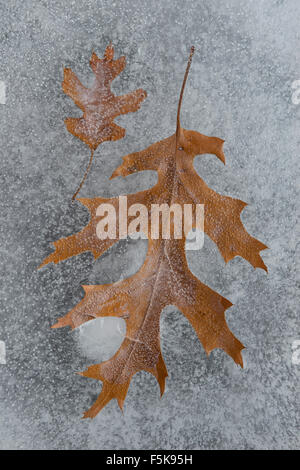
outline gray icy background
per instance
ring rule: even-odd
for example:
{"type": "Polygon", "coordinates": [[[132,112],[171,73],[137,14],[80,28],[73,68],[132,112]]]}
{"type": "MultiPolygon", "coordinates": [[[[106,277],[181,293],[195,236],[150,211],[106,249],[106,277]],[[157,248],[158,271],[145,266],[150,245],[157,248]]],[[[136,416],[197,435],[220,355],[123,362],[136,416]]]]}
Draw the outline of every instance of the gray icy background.
{"type": "Polygon", "coordinates": [[[299,224],[299,106],[292,103],[292,82],[300,79],[300,2],[296,0],[99,1],[61,0],[0,1],[0,79],[6,83],[7,103],[0,106],[1,200],[1,308],[0,339],[6,343],[7,364],[0,365],[0,449],[290,449],[299,447],[299,365],[292,364],[292,345],[300,336],[298,319],[299,303],[299,224]],[[122,326],[111,319],[94,321],[79,331],[51,330],[50,326],[83,297],[82,283],[105,283],[119,280],[134,273],[142,263],[146,252],[146,241],[121,242],[95,262],[89,253],[36,271],[43,258],[52,251],[51,242],[81,229],[88,222],[88,213],[79,203],[71,204],[70,199],[87,165],[89,149],[65,130],[63,119],[68,116],[78,116],[82,113],[61,90],[63,66],[70,66],[87,86],[94,79],[88,62],[93,49],[100,55],[111,40],[118,55],[127,55],[127,68],[113,84],[114,93],[121,94],[139,87],[147,89],[148,97],[139,112],[117,119],[127,130],[126,138],[114,143],[105,143],[97,150],[94,164],[81,196],[109,196],[135,192],[155,184],[156,174],[147,172],[109,181],[109,176],[125,154],[144,148],[174,132],[177,101],[189,48],[194,43],[196,50],[184,99],[182,121],[183,127],[225,138],[226,167],[212,155],[198,157],[195,164],[200,175],[218,192],[240,198],[250,203],[241,216],[248,231],[271,247],[262,254],[270,274],[254,269],[240,257],[225,265],[213,243],[207,237],[202,251],[188,253],[189,266],[199,278],[236,304],[226,313],[229,326],[248,348],[244,351],[245,369],[239,369],[223,351],[215,350],[208,359],[187,320],[173,306],[164,311],[161,321],[163,353],[169,373],[165,395],[161,401],[155,378],[145,373],[136,374],[130,387],[123,416],[114,400],[93,421],[79,419],[101,390],[101,383],[74,374],[90,364],[111,357],[121,340],[122,326]]]}

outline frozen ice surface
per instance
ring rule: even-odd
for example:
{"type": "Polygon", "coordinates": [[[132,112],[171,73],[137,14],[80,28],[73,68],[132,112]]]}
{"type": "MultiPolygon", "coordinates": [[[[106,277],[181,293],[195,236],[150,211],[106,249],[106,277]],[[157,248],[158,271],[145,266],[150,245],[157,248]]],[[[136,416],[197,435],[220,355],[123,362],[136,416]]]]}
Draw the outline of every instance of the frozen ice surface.
{"type": "MultiPolygon", "coordinates": [[[[294,81],[300,80],[299,29],[300,2],[296,0],[231,0],[165,1],[143,0],[107,1],[15,0],[1,3],[0,78],[9,88],[9,99],[0,108],[1,168],[1,304],[0,339],[6,343],[6,365],[0,365],[0,448],[59,449],[232,449],[274,449],[299,447],[297,389],[300,366],[292,362],[294,342],[300,339],[299,322],[299,247],[299,105],[292,101],[294,81]],[[101,56],[110,40],[115,45],[116,56],[127,55],[127,67],[112,87],[119,95],[141,87],[149,93],[139,112],[115,119],[126,131],[126,137],[120,141],[103,143],[97,150],[92,170],[81,193],[83,197],[120,195],[144,189],[155,183],[156,175],[151,171],[109,181],[109,176],[127,153],[142,149],[174,132],[178,97],[190,46],[194,44],[196,50],[183,103],[182,126],[225,139],[226,167],[212,155],[198,157],[194,163],[198,172],[213,189],[249,202],[241,217],[247,230],[271,248],[262,253],[270,274],[254,269],[239,257],[225,265],[215,245],[206,236],[203,250],[187,252],[190,267],[198,278],[236,304],[226,314],[230,328],[247,347],[244,353],[246,367],[241,371],[222,350],[216,350],[207,358],[192,328],[175,308],[168,306],[161,319],[162,348],[169,374],[165,396],[160,400],[156,380],[147,373],[137,374],[131,383],[123,416],[114,400],[92,421],[79,419],[101,390],[101,383],[75,375],[110,352],[100,346],[94,350],[78,332],[50,329],[57,319],[69,311],[84,295],[80,285],[113,282],[133,274],[143,263],[147,242],[121,242],[95,262],[91,254],[87,253],[37,271],[37,267],[52,248],[50,242],[80,230],[88,221],[87,210],[70,200],[88,163],[89,148],[65,130],[63,118],[80,116],[81,112],[61,90],[64,66],[71,67],[85,85],[90,87],[93,77],[88,61],[93,50],[101,56]]],[[[97,329],[92,332],[97,341],[101,335],[97,329]]]]}

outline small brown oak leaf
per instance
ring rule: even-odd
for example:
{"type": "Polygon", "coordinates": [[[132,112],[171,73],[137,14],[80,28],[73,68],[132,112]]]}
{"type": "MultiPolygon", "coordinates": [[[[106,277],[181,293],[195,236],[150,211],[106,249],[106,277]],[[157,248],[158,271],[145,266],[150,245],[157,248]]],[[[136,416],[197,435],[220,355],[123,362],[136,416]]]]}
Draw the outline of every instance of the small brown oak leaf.
{"type": "Polygon", "coordinates": [[[112,45],[108,45],[105,51],[103,59],[99,59],[95,53],[93,53],[90,61],[90,65],[95,75],[95,79],[91,88],[86,88],[80,81],[70,68],[64,68],[64,79],[62,85],[63,91],[72,98],[75,103],[83,112],[83,116],[79,118],[70,118],[65,119],[65,124],[69,132],[87,144],[91,150],[91,155],[89,164],[85,175],[78,189],[72,198],[75,198],[82,186],[91,166],[93,158],[93,153],[102,142],[119,140],[125,136],[125,129],[114,123],[114,119],[118,116],[137,111],[140,107],[141,102],[146,98],[147,94],[143,89],[139,89],[122,96],[115,96],[110,89],[112,81],[122,72],[125,67],[125,57],[123,56],[116,60],[113,59],[114,55],[114,49],[112,45]]]}

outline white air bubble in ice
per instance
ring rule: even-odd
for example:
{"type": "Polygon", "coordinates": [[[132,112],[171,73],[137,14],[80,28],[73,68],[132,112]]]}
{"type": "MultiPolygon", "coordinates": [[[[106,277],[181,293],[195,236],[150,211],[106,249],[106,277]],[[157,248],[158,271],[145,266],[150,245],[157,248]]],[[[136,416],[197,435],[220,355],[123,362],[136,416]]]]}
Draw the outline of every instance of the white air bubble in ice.
{"type": "Polygon", "coordinates": [[[5,83],[4,81],[0,81],[0,104],[6,104],[6,90],[5,83]]]}
{"type": "Polygon", "coordinates": [[[109,317],[99,318],[90,321],[80,326],[75,332],[76,332],[80,348],[82,352],[88,359],[102,362],[104,360],[110,359],[119,348],[124,338],[126,329],[125,321],[121,318],[109,317]]]}
{"type": "Polygon", "coordinates": [[[6,364],[6,350],[5,343],[4,341],[0,341],[0,364],[6,364]]]}

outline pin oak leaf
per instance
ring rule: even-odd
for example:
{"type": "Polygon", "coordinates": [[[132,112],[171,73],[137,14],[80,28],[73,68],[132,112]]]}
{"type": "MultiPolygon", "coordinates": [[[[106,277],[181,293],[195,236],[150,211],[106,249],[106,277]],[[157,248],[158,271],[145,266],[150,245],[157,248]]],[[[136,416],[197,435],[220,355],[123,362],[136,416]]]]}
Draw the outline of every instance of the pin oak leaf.
{"type": "MultiPolygon", "coordinates": [[[[148,238],[148,251],[143,265],[135,275],[120,282],[102,285],[83,285],[85,295],[82,301],[55,324],[54,328],[67,326],[75,328],[97,317],[112,316],[124,318],[126,322],[126,334],[123,342],[116,354],[109,360],[89,367],[82,375],[99,380],[103,383],[102,390],[97,400],[83,416],[93,418],[111,399],[115,398],[122,409],[132,376],[142,370],[155,375],[163,395],[167,373],[160,346],[160,315],[165,306],[172,304],[176,306],[190,322],[208,355],[214,348],[222,348],[238,365],[243,366],[241,351],[244,347],[229,329],[225,317],[225,311],[231,306],[231,302],[199,281],[189,269],[185,254],[185,236],[177,240],[171,230],[171,239],[163,239],[160,230],[158,239],[152,239],[150,229],[147,234],[148,238]]],[[[179,99],[176,133],[171,136],[151,145],[147,149],[125,156],[121,165],[114,171],[112,178],[119,176],[125,177],[135,172],[154,169],[158,174],[157,184],[151,188],[128,196],[128,206],[137,203],[147,206],[150,218],[152,204],[192,204],[203,203],[205,208],[205,218],[204,231],[216,244],[226,263],[236,256],[241,256],[255,268],[267,269],[260,255],[260,251],[266,249],[266,245],[252,237],[245,229],[239,217],[246,204],[241,200],[221,195],[209,188],[193,167],[194,156],[201,154],[213,154],[224,163],[223,139],[206,136],[195,131],[182,128],[180,122],[180,110],[183,93],[193,54],[192,48],[179,99]]],[[[54,242],[55,251],[46,258],[42,265],[52,262],[56,263],[89,250],[97,258],[119,240],[119,233],[112,239],[99,240],[96,234],[96,227],[99,220],[96,211],[100,204],[109,203],[114,206],[118,215],[118,198],[98,198],[77,199],[90,210],[90,223],[80,232],[54,242]]],[[[197,219],[193,213],[191,228],[197,228],[197,219]]]]}
{"type": "Polygon", "coordinates": [[[141,102],[146,98],[147,94],[143,89],[139,89],[122,96],[115,96],[112,92],[110,87],[113,80],[122,72],[125,67],[125,57],[123,56],[116,60],[113,59],[114,55],[114,49],[112,45],[108,45],[105,51],[103,59],[99,59],[94,51],[90,60],[90,65],[95,76],[94,82],[91,88],[87,88],[82,84],[73,71],[69,68],[64,68],[64,79],[62,85],[63,90],[83,112],[83,116],[79,118],[74,118],[70,117],[64,120],[66,127],[69,132],[87,144],[91,150],[91,155],[89,164],[85,176],[73,198],[75,198],[82,186],[92,163],[93,153],[102,142],[119,140],[125,136],[125,129],[117,125],[114,121],[115,118],[121,115],[137,111],[140,107],[141,102]]]}

